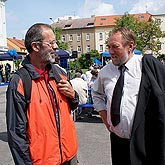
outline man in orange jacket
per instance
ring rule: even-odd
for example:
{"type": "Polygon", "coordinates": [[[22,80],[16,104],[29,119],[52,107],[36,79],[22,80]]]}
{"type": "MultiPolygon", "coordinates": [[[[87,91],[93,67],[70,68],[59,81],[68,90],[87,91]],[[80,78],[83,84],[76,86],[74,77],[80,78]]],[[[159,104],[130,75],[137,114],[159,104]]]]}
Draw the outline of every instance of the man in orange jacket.
{"type": "Polygon", "coordinates": [[[22,65],[28,72],[32,80],[31,97],[30,102],[27,107],[23,86],[23,82],[18,74],[14,74],[7,90],[7,105],[6,110],[7,124],[8,142],[16,165],[76,165],[77,163],[76,157],[78,145],[77,144],[76,132],[71,114],[71,109],[75,109],[78,104],[78,95],[67,80],[67,75],[58,67],[52,65],[51,62],[54,62],[55,58],[55,49],[57,49],[56,40],[52,27],[46,24],[38,23],[30,27],[25,36],[25,45],[29,54],[23,61],[22,65]],[[61,80],[58,82],[55,81],[57,75],[53,74],[55,69],[61,80]]]}

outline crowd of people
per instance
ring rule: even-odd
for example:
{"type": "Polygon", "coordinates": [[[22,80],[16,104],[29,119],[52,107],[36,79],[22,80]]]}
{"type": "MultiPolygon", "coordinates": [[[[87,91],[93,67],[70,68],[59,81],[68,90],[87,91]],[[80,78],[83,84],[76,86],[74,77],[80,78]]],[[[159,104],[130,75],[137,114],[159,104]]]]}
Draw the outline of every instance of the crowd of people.
{"type": "Polygon", "coordinates": [[[8,142],[15,164],[27,165],[52,165],[56,164],[61,165],[77,165],[77,154],[78,146],[75,127],[70,113],[80,104],[92,103],[98,112],[110,134],[111,140],[112,165],[165,165],[165,159],[165,80],[164,82],[165,69],[164,65],[153,56],[136,56],[132,53],[135,47],[135,35],[130,29],[125,27],[113,30],[109,35],[108,46],[112,61],[100,70],[97,66],[90,66],[88,70],[84,74],[80,68],[76,69],[73,79],[69,80],[66,71],[61,68],[58,64],[60,59],[55,56],[55,51],[57,48],[56,39],[52,27],[46,24],[38,23],[31,26],[27,32],[25,38],[25,46],[29,53],[22,63],[22,65],[29,73],[32,82],[31,99],[27,105],[26,101],[21,78],[18,74],[14,74],[8,87],[6,95],[7,99],[6,114],[8,142]]]}
{"type": "Polygon", "coordinates": [[[9,82],[10,78],[11,70],[11,65],[8,63],[7,63],[3,66],[4,65],[0,65],[0,83],[3,82],[9,82]]]}

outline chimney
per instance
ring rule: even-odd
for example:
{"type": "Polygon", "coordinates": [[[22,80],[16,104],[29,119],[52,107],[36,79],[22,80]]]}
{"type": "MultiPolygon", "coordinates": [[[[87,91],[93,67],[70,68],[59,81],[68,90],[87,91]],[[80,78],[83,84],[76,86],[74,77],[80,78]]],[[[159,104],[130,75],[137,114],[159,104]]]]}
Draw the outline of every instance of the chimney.
{"type": "Polygon", "coordinates": [[[13,39],[16,39],[16,37],[13,37],[13,39]]]}
{"type": "Polygon", "coordinates": [[[68,16],[68,20],[72,20],[72,19],[71,15],[69,18],[68,16]]]}

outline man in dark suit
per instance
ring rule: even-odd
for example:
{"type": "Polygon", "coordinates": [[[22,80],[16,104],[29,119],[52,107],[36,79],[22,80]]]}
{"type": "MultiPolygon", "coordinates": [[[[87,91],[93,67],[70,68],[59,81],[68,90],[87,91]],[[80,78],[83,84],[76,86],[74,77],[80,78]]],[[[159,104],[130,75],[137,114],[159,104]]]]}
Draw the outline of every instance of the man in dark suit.
{"type": "Polygon", "coordinates": [[[112,62],[105,66],[99,73],[98,77],[93,86],[92,95],[95,108],[99,113],[106,127],[111,133],[111,145],[112,161],[113,165],[165,165],[165,80],[163,79],[165,74],[165,67],[157,59],[152,56],[147,55],[143,57],[140,55],[134,55],[133,51],[135,47],[135,37],[133,33],[130,29],[123,27],[115,30],[110,34],[108,44],[109,51],[111,55],[112,62]],[[122,66],[125,70],[120,71],[122,66]]]}

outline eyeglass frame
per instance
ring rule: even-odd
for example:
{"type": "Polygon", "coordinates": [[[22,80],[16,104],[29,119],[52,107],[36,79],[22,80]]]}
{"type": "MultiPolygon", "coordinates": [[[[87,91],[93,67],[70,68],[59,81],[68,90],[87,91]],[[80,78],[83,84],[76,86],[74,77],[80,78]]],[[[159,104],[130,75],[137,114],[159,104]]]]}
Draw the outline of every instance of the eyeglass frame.
{"type": "Polygon", "coordinates": [[[50,42],[44,41],[35,41],[37,42],[45,44],[52,48],[52,46],[53,48],[56,43],[57,45],[56,41],[57,42],[55,39],[50,42]]]}

